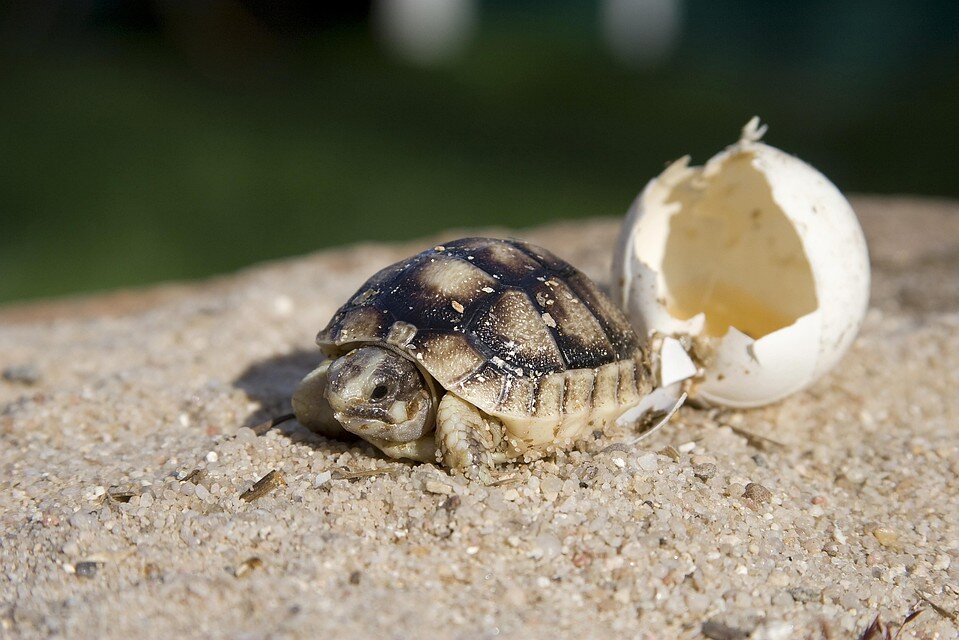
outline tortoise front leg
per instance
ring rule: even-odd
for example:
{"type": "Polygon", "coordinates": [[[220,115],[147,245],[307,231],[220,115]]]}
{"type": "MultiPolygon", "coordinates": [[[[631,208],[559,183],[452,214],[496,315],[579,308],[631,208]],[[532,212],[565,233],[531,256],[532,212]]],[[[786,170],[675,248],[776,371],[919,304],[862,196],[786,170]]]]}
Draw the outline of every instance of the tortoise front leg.
{"type": "Polygon", "coordinates": [[[499,421],[483,414],[480,410],[448,391],[442,398],[437,409],[436,441],[437,449],[437,457],[448,469],[461,471],[468,477],[476,479],[488,484],[492,481],[492,469],[495,461],[502,458],[500,448],[504,440],[503,427],[499,421]]]}

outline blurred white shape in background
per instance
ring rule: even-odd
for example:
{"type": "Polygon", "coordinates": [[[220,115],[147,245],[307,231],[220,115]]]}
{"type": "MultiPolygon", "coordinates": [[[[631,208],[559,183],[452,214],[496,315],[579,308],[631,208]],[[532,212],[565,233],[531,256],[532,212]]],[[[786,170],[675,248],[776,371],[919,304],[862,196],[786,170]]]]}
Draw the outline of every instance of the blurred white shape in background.
{"type": "Polygon", "coordinates": [[[683,19],[683,0],[601,0],[601,26],[606,44],[614,56],[623,63],[638,67],[653,67],[665,61],[673,51],[680,37],[683,19]]]}
{"type": "Polygon", "coordinates": [[[413,63],[428,65],[440,63],[451,58],[461,51],[474,32],[477,21],[477,0],[373,0],[373,24],[379,39],[395,54],[413,63]]]}

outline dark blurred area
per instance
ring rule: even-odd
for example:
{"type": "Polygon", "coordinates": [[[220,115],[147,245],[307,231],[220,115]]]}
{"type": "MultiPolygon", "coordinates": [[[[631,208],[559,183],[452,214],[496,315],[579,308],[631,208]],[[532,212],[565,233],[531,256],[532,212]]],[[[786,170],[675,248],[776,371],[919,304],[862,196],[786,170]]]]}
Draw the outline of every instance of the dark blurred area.
{"type": "Polygon", "coordinates": [[[624,213],[636,193],[671,160],[690,152],[698,164],[734,140],[749,117],[758,113],[771,127],[766,141],[811,162],[845,191],[959,196],[954,154],[959,147],[959,4],[952,2],[716,2],[708,0],[620,0],[552,2],[493,0],[381,0],[370,2],[231,0],[21,0],[0,5],[0,302],[226,272],[253,262],[355,241],[408,239],[455,226],[528,226],[553,220],[624,213]]]}

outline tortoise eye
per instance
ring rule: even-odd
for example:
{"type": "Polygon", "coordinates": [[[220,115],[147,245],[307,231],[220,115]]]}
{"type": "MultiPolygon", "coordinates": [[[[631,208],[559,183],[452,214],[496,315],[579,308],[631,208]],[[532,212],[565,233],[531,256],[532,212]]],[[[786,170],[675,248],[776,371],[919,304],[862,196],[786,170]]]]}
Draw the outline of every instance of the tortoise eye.
{"type": "Polygon", "coordinates": [[[388,391],[387,385],[383,384],[378,384],[373,390],[370,396],[370,400],[379,400],[385,397],[388,391]]]}

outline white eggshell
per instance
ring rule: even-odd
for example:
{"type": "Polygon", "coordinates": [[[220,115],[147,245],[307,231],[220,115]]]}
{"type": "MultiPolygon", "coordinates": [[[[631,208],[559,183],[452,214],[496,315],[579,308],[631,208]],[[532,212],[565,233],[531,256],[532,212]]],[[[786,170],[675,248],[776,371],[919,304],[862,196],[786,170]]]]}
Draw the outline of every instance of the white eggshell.
{"type": "Polygon", "coordinates": [[[707,400],[733,407],[757,406],[776,401],[814,382],[838,362],[855,338],[868,305],[869,265],[865,238],[851,206],[835,186],[811,165],[759,141],[765,131],[755,118],[744,127],[741,139],[700,167],[689,167],[687,157],[674,163],[648,184],[632,205],[623,227],[613,269],[614,292],[640,335],[692,335],[709,354],[697,394],[707,400]]]}
{"type": "Polygon", "coordinates": [[[698,374],[698,369],[680,342],[672,337],[665,337],[659,351],[658,386],[667,387],[690,378],[698,374]]]}

